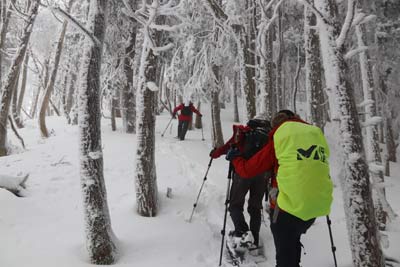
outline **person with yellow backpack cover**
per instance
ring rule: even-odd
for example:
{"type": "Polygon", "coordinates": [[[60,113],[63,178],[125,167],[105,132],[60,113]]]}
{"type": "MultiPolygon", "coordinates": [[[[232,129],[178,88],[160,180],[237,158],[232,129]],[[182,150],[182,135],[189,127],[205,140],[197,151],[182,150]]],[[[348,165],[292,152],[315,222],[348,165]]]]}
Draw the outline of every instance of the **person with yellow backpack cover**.
{"type": "Polygon", "coordinates": [[[301,245],[300,238],[314,222],[317,217],[329,215],[332,201],[333,186],[329,173],[329,148],[321,129],[302,120],[290,110],[280,110],[272,121],[272,129],[269,135],[269,141],[265,147],[249,159],[242,158],[235,150],[228,151],[226,158],[231,161],[237,173],[242,177],[252,177],[267,171],[275,171],[271,182],[272,186],[270,193],[270,213],[271,223],[270,227],[273,235],[276,252],[276,267],[299,267],[301,256],[301,245]]]}

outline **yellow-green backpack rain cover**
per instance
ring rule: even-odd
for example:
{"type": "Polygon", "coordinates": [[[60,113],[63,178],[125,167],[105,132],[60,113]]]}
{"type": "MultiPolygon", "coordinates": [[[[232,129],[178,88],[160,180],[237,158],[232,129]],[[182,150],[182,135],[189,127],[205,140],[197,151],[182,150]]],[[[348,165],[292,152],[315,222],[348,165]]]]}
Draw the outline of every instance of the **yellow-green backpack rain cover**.
{"type": "Polygon", "coordinates": [[[274,135],[274,147],[279,166],[277,176],[277,180],[279,192],[277,201],[279,208],[303,220],[307,220],[321,216],[328,215],[333,198],[332,197],[333,186],[329,173],[329,148],[325,138],[322,132],[318,127],[299,122],[288,121],[282,124],[277,130],[274,135]]]}

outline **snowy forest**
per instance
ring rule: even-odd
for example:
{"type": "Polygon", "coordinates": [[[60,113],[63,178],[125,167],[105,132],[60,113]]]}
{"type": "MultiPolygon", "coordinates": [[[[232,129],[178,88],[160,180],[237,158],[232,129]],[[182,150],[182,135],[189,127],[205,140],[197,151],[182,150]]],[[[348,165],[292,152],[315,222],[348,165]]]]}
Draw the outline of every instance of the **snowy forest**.
{"type": "MultiPolygon", "coordinates": [[[[97,265],[133,266],[217,266],[221,249],[221,230],[223,226],[229,162],[224,159],[210,160],[209,150],[223,145],[232,135],[232,124],[244,124],[261,112],[272,119],[280,109],[291,110],[305,121],[322,129],[331,148],[330,173],[334,186],[333,203],[328,227],[324,217],[319,218],[302,238],[305,251],[302,256],[302,267],[371,267],[400,266],[400,149],[400,0],[41,0],[0,0],[0,267],[90,266],[97,265]],[[185,141],[175,139],[177,124],[174,108],[188,101],[204,116],[193,114],[185,141]]],[[[264,260],[241,266],[275,267],[275,249],[264,201],[263,223],[260,235],[264,260]]],[[[233,227],[228,217],[227,230],[233,227]]]]}

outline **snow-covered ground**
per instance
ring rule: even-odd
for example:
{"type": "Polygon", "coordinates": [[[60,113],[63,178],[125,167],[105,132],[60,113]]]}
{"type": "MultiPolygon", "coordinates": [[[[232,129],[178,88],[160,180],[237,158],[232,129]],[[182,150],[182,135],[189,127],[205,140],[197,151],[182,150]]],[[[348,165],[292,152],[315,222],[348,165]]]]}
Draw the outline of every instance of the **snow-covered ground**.
{"type": "MultiPolygon", "coordinates": [[[[210,137],[210,116],[206,111],[203,119],[205,124],[204,135],[206,140],[202,141],[201,130],[189,131],[185,142],[175,140],[177,120],[162,138],[161,134],[169,119],[166,113],[157,117],[156,162],[160,204],[159,214],[153,218],[144,218],[136,214],[135,203],[134,174],[135,136],[112,131],[108,121],[103,121],[104,170],[113,229],[119,240],[119,258],[115,266],[172,266],[176,267],[199,266],[218,266],[227,179],[228,163],[222,158],[213,161],[192,222],[187,222],[208,165],[211,146],[210,137]],[[172,189],[172,198],[166,198],[167,187],[172,189]]],[[[20,176],[30,173],[27,183],[27,198],[18,198],[7,191],[0,189],[0,267],[39,267],[70,266],[76,267],[89,266],[84,246],[84,234],[79,172],[78,143],[78,127],[67,125],[64,118],[48,118],[48,127],[54,130],[54,135],[47,139],[41,138],[35,121],[27,121],[24,129],[20,130],[27,146],[26,152],[21,150],[10,156],[0,158],[0,174],[20,176]]],[[[332,229],[337,252],[338,266],[343,267],[352,266],[345,223],[341,190],[337,180],[341,162],[337,153],[333,129],[328,131],[332,151],[331,168],[336,187],[331,217],[333,223],[332,229]]],[[[327,225],[324,218],[319,218],[302,240],[307,254],[302,256],[303,267],[333,266],[333,261],[327,225]]],[[[388,198],[396,213],[400,214],[400,164],[393,165],[392,177],[386,177],[388,198]]],[[[274,267],[274,248],[269,228],[268,215],[264,213],[265,221],[261,234],[267,261],[258,265],[262,267],[274,267]]],[[[388,255],[400,259],[400,225],[398,221],[389,225],[387,233],[391,245],[384,251],[388,255]]],[[[231,134],[232,110],[222,110],[225,141],[231,134]]],[[[13,145],[20,145],[9,132],[13,145]]],[[[228,229],[233,227],[228,218],[228,229]]]]}

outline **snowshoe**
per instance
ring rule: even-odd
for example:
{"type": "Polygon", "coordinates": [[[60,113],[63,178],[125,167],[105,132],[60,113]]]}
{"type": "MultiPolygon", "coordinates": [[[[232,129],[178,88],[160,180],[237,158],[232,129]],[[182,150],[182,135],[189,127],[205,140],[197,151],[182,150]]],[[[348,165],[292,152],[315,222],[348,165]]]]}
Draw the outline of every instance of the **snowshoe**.
{"type": "Polygon", "coordinates": [[[255,266],[252,261],[247,261],[246,259],[250,251],[255,248],[254,239],[250,231],[245,233],[239,237],[235,235],[234,231],[230,231],[226,242],[227,258],[227,262],[234,266],[255,266]]]}

